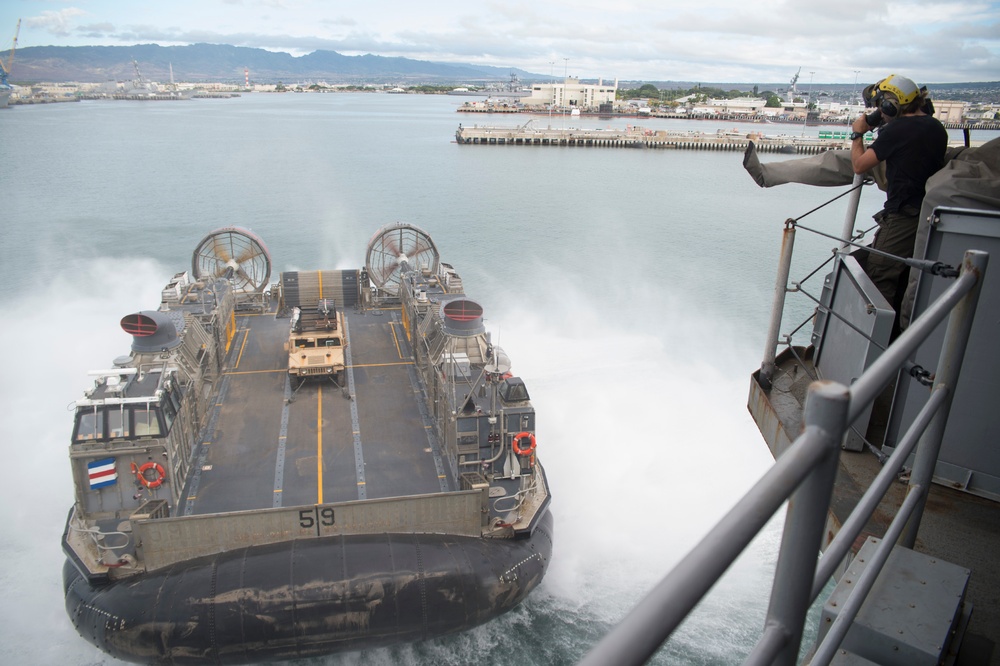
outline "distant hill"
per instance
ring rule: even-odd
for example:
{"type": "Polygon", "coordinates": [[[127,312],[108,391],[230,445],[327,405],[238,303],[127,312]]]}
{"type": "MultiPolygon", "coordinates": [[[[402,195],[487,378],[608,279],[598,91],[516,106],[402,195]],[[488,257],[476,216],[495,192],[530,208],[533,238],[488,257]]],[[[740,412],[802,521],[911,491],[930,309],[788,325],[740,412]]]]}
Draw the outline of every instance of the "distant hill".
{"type": "MultiPolygon", "coordinates": [[[[136,61],[144,77],[157,82],[169,82],[171,66],[176,81],[243,83],[245,66],[253,83],[299,83],[324,81],[328,83],[385,83],[399,85],[434,84],[444,85],[479,84],[509,80],[512,73],[525,83],[561,79],[514,68],[495,67],[456,63],[443,63],[374,55],[346,56],[334,51],[319,50],[297,58],[287,53],[227,45],[201,43],[192,45],[166,47],[153,44],[129,46],[46,46],[24,47],[17,50],[11,79],[16,83],[77,81],[84,82],[126,81],[135,78],[132,60],[136,61]]],[[[969,101],[994,101],[1000,98],[1000,81],[971,83],[927,84],[933,96],[939,99],[957,99],[969,101]]],[[[707,86],[727,90],[786,90],[788,83],[718,83],[668,80],[620,81],[620,88],[637,88],[646,83],[652,83],[662,90],[707,86]]],[[[815,94],[857,91],[858,84],[817,84],[808,87],[815,94]]]]}
{"type": "Polygon", "coordinates": [[[398,57],[386,57],[374,55],[346,56],[334,51],[319,50],[300,57],[262,49],[203,43],[185,46],[161,46],[153,44],[129,46],[41,46],[20,48],[16,54],[12,79],[17,82],[54,81],[102,82],[110,80],[130,80],[135,78],[132,60],[136,61],[144,78],[162,82],[169,80],[171,66],[175,80],[193,82],[243,82],[245,68],[249,69],[251,81],[261,83],[319,81],[334,83],[449,83],[508,80],[513,72],[519,77],[546,78],[517,69],[459,64],[444,64],[398,57]]]}

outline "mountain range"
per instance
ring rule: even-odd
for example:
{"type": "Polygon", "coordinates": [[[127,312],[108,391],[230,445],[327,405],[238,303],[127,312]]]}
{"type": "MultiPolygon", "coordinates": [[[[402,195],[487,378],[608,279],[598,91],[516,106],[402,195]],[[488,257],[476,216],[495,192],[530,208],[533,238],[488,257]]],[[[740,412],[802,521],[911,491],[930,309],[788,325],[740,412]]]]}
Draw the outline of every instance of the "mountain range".
{"type": "MultiPolygon", "coordinates": [[[[151,44],[128,46],[43,46],[23,47],[17,50],[11,80],[16,83],[77,81],[98,83],[135,79],[135,65],[147,80],[169,82],[172,68],[174,80],[195,83],[224,82],[243,84],[247,68],[251,83],[286,83],[325,82],[331,84],[385,84],[402,85],[435,84],[442,85],[483,84],[509,80],[514,74],[523,82],[549,81],[552,77],[519,69],[456,63],[447,63],[374,55],[347,56],[334,51],[320,50],[299,57],[263,49],[217,44],[200,43],[186,46],[162,46],[151,44]]],[[[1000,81],[927,85],[935,97],[977,102],[996,102],[1000,97],[1000,81]]],[[[666,80],[652,82],[662,89],[684,89],[704,85],[726,89],[750,90],[754,88],[784,90],[787,83],[715,83],[666,80]]],[[[857,84],[818,84],[809,87],[819,94],[857,90],[857,84]]]]}
{"type": "Polygon", "coordinates": [[[15,82],[57,81],[100,82],[111,80],[130,80],[135,78],[135,62],[146,79],[163,82],[170,80],[172,68],[174,80],[192,82],[244,82],[244,68],[248,69],[251,82],[263,83],[317,81],[332,83],[446,83],[504,81],[515,74],[520,78],[544,79],[549,78],[517,69],[452,63],[443,63],[376,55],[346,56],[334,51],[320,50],[299,57],[263,49],[201,43],[184,46],[163,46],[152,44],[128,46],[36,46],[17,49],[12,77],[15,82]]]}

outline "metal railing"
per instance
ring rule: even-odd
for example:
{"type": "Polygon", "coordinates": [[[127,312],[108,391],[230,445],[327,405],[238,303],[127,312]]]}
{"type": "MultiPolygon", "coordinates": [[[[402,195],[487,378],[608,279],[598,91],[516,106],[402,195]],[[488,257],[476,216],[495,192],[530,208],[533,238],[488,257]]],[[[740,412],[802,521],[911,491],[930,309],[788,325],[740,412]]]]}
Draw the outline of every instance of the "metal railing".
{"type": "MultiPolygon", "coordinates": [[[[815,381],[809,388],[804,411],[804,430],[748,492],[650,593],[582,659],[583,666],[640,664],[651,658],[785,502],[789,503],[763,633],[743,663],[750,664],[794,664],[798,657],[807,612],[851,547],[910,453],[917,448],[908,493],[866,570],[810,661],[813,665],[829,664],[895,544],[913,547],[969,336],[989,254],[967,251],[957,278],[849,388],[832,381],[815,381]],[[837,535],[819,559],[843,435],[853,421],[887,387],[914,352],[946,317],[949,321],[929,399],[837,535]]],[[[779,273],[780,296],[776,296],[775,308],[783,308],[792,244],[786,227],[779,273]]],[[[761,384],[769,367],[773,370],[781,313],[778,309],[761,370],[761,384]]],[[[845,223],[844,238],[850,238],[856,199],[845,223]]]]}

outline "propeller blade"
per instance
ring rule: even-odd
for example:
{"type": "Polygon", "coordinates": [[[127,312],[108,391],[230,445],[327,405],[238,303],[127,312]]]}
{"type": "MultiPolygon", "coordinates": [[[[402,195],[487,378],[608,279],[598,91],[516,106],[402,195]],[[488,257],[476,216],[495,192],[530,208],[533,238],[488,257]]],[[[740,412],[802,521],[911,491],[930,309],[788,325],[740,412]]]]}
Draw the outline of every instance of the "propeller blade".
{"type": "Polygon", "coordinates": [[[398,267],[398,261],[393,261],[392,263],[385,264],[380,267],[380,283],[384,285],[387,280],[398,267]]]}
{"type": "Polygon", "coordinates": [[[228,263],[231,258],[225,248],[220,243],[218,238],[213,238],[212,250],[216,257],[224,264],[228,263]]]}
{"type": "Polygon", "coordinates": [[[242,250],[236,258],[237,263],[242,264],[261,255],[263,251],[256,244],[252,244],[242,250]]]}

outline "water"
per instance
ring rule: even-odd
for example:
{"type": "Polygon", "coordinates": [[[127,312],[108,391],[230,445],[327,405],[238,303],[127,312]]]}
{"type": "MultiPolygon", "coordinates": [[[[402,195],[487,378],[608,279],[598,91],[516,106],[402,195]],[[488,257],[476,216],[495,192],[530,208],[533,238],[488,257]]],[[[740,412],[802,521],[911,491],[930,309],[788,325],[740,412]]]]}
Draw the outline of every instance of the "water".
{"type": "MultiPolygon", "coordinates": [[[[538,414],[539,453],[551,480],[557,540],[554,559],[544,584],[517,610],[474,631],[425,643],[308,663],[569,664],[578,660],[736,501],[772,461],[745,408],[749,373],[759,365],[783,221],[815,207],[832,193],[794,185],[761,191],[743,171],[739,153],[465,146],[452,143],[458,122],[516,123],[516,118],[458,115],[461,98],[362,94],[288,95],[167,103],[90,102],[16,108],[0,114],[0,366],[2,370],[0,439],[10,471],[0,490],[0,579],[6,592],[0,604],[0,654],[4,663],[115,664],[76,635],[62,607],[60,535],[73,498],[66,453],[72,417],[67,407],[88,385],[86,370],[105,367],[129,345],[116,323],[125,314],[156,305],[166,278],[190,265],[190,253],[209,230],[228,225],[250,227],[267,242],[278,270],[360,267],[368,238],[381,225],[401,220],[424,227],[465,280],[467,292],[486,307],[487,324],[529,386],[538,414]]],[[[762,626],[781,521],[774,521],[658,656],[659,663],[720,664],[740,662],[762,626]]],[[[811,216],[812,225],[837,234],[844,210],[833,206],[811,216]]],[[[645,127],[715,131],[705,122],[648,120],[645,127]]],[[[553,119],[553,126],[622,126],[631,120],[553,119]]],[[[823,255],[831,241],[803,239],[796,243],[823,255]]],[[[881,195],[866,191],[862,210],[877,211],[881,195]]]]}

